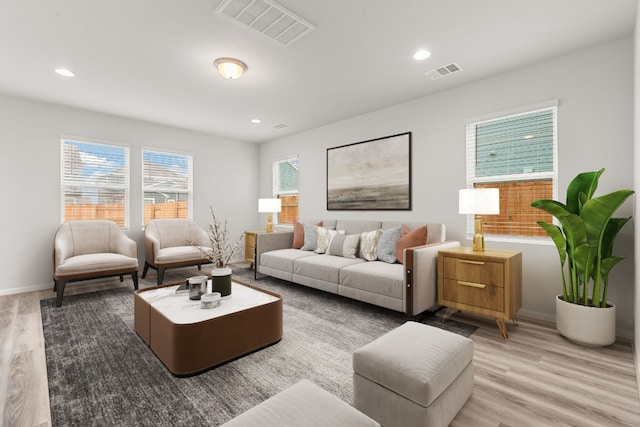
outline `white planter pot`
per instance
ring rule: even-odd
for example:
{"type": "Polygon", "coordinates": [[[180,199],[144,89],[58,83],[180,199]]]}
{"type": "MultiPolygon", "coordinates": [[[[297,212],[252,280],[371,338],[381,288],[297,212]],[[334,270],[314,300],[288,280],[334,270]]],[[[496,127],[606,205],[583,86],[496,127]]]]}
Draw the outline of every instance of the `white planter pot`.
{"type": "Polygon", "coordinates": [[[556,326],[559,333],[568,339],[582,345],[589,346],[606,346],[615,343],[615,330],[616,308],[614,304],[608,302],[608,308],[602,308],[590,307],[566,302],[562,299],[562,295],[556,296],[556,326]]]}

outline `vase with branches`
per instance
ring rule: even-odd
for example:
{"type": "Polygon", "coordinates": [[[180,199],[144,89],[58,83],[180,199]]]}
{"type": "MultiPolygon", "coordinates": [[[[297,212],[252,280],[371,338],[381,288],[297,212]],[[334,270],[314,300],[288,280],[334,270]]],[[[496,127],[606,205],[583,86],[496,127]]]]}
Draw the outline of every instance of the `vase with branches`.
{"type": "Polygon", "coordinates": [[[193,244],[197,248],[213,263],[214,267],[212,271],[212,292],[220,292],[223,297],[231,294],[231,276],[232,270],[228,266],[229,262],[235,257],[240,249],[242,241],[244,237],[244,232],[234,243],[231,239],[231,234],[227,220],[222,221],[216,216],[212,206],[209,206],[212,219],[207,231],[209,242],[209,247],[205,247],[193,244]]]}

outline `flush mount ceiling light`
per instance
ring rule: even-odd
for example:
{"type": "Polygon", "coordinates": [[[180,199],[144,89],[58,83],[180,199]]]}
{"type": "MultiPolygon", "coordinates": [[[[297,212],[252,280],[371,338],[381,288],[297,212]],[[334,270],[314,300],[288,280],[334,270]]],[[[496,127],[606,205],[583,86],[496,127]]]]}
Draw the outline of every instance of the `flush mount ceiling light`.
{"type": "Polygon", "coordinates": [[[62,68],[58,68],[54,70],[57,74],[66,77],[75,77],[75,74],[71,71],[67,69],[62,68]]]}
{"type": "Polygon", "coordinates": [[[428,58],[431,54],[429,51],[425,50],[419,50],[413,55],[413,59],[416,60],[423,60],[428,58]]]}
{"type": "Polygon", "coordinates": [[[223,77],[230,79],[236,79],[240,78],[247,69],[246,64],[241,61],[237,59],[224,57],[226,58],[219,58],[214,61],[214,65],[223,77]]]}
{"type": "Polygon", "coordinates": [[[259,124],[263,122],[260,119],[256,118],[253,119],[251,119],[251,123],[255,124],[259,124]]]}

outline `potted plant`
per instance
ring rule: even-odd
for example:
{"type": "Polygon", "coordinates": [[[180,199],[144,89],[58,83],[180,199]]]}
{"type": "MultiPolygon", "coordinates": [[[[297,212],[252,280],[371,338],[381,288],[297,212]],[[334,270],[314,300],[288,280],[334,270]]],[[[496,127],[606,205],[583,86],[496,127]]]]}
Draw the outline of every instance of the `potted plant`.
{"type": "Polygon", "coordinates": [[[556,326],[560,334],[574,341],[585,345],[600,346],[612,344],[615,340],[615,305],[607,301],[609,274],[614,266],[625,258],[613,255],[613,247],[618,233],[630,218],[613,218],[613,213],[635,192],[627,189],[620,190],[598,197],[593,197],[604,168],[598,171],[581,173],[572,180],[567,188],[566,205],[554,200],[539,200],[532,202],[531,206],[542,210],[554,216],[560,225],[552,224],[541,221],[537,222],[551,237],[558,251],[561,270],[563,294],[556,297],[556,326]]]}
{"type": "Polygon", "coordinates": [[[230,238],[230,232],[227,221],[221,222],[216,216],[213,210],[212,206],[210,206],[212,221],[209,225],[207,233],[210,245],[207,247],[196,246],[214,265],[212,272],[212,292],[220,292],[223,297],[231,294],[231,278],[232,270],[227,265],[237,253],[240,248],[244,233],[232,244],[230,238]]]}

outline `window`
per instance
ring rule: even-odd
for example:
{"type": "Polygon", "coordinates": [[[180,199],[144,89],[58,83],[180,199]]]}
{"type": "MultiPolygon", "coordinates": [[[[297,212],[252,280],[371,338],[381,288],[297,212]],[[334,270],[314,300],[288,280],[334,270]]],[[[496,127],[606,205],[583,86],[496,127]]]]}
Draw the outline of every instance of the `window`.
{"type": "Polygon", "coordinates": [[[148,150],[142,150],[142,186],[144,211],[143,224],[146,225],[151,219],[168,218],[192,218],[193,168],[192,156],[188,155],[148,150]]]}
{"type": "MultiPolygon", "coordinates": [[[[467,124],[467,188],[495,187],[500,189],[500,215],[483,216],[483,234],[536,237],[547,236],[543,229],[537,225],[536,221],[552,222],[552,217],[544,212],[530,207],[531,202],[538,199],[555,199],[557,176],[557,143],[556,126],[557,108],[554,101],[553,105],[483,121],[475,121],[467,124]]],[[[468,216],[468,232],[473,233],[473,217],[468,216]]]]}
{"type": "Polygon", "coordinates": [[[277,216],[277,224],[292,224],[298,220],[298,180],[299,164],[297,156],[274,162],[273,167],[273,193],[274,197],[280,198],[282,207],[280,212],[277,216]]]}
{"type": "Polygon", "coordinates": [[[105,219],[114,221],[122,228],[128,228],[129,198],[129,151],[127,147],[79,141],[63,138],[61,142],[61,221],[96,219],[105,219]]]}

